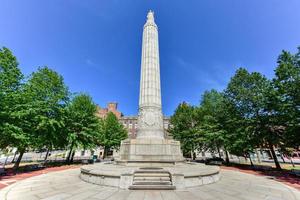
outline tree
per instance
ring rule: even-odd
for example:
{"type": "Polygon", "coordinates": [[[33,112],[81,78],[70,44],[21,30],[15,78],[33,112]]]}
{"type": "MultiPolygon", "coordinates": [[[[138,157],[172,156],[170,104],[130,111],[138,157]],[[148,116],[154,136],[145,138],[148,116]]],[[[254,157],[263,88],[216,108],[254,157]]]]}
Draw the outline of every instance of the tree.
{"type": "Polygon", "coordinates": [[[56,72],[52,70],[47,67],[38,68],[37,72],[32,73],[28,81],[25,85],[26,102],[26,106],[31,110],[34,115],[31,121],[32,133],[35,133],[35,146],[38,148],[47,148],[46,158],[47,160],[48,153],[51,149],[64,146],[66,137],[63,132],[64,124],[64,109],[68,101],[69,95],[68,89],[64,83],[63,78],[56,72]]]}
{"type": "Polygon", "coordinates": [[[101,120],[101,133],[99,139],[101,144],[104,148],[104,157],[106,157],[109,150],[116,149],[118,149],[122,140],[126,139],[128,136],[127,130],[125,128],[118,120],[116,116],[111,112],[109,112],[105,118],[101,120]]]}
{"type": "Polygon", "coordinates": [[[5,148],[12,145],[12,139],[11,134],[16,131],[21,131],[14,122],[13,112],[15,107],[15,105],[19,104],[22,85],[23,75],[21,71],[18,66],[18,63],[16,58],[9,49],[3,47],[0,51],[0,100],[1,98],[0,105],[0,131],[1,135],[0,140],[0,148],[5,148]]]}
{"type": "Polygon", "coordinates": [[[274,89],[272,86],[270,81],[265,77],[257,72],[249,73],[246,69],[240,68],[237,71],[234,77],[232,77],[225,92],[226,97],[230,101],[242,118],[241,120],[241,124],[244,130],[241,132],[240,137],[235,140],[246,141],[250,151],[259,146],[267,146],[271,152],[277,169],[281,169],[273,146],[279,145],[282,139],[281,134],[277,129],[276,119],[274,121],[274,114],[272,106],[272,100],[274,93],[274,89]]]}
{"type": "Polygon", "coordinates": [[[7,96],[9,92],[14,92],[18,90],[20,88],[22,79],[23,79],[23,75],[21,71],[18,66],[19,65],[16,58],[8,48],[3,47],[0,51],[0,93],[1,97],[5,97],[6,94],[7,96]]]}
{"type": "Polygon", "coordinates": [[[236,126],[232,123],[237,123],[235,114],[231,108],[223,93],[215,91],[214,89],[210,91],[205,91],[202,97],[202,100],[198,109],[199,110],[198,115],[199,115],[198,120],[199,120],[198,125],[198,129],[200,133],[199,135],[204,138],[202,140],[202,145],[200,146],[201,150],[209,150],[213,152],[217,151],[220,158],[221,156],[220,149],[223,149],[225,153],[226,163],[229,164],[229,160],[228,151],[230,145],[232,145],[232,141],[229,135],[237,129],[232,127],[236,126]]]}
{"type": "Polygon", "coordinates": [[[67,158],[67,162],[71,161],[74,154],[73,152],[75,148],[80,147],[84,148],[84,149],[88,148],[92,148],[100,143],[99,136],[100,138],[100,123],[98,119],[95,114],[96,110],[96,106],[93,102],[91,96],[84,94],[80,94],[75,96],[69,104],[66,109],[65,128],[65,132],[67,135],[68,146],[70,151],[67,158]]]}
{"type": "Polygon", "coordinates": [[[281,55],[279,56],[277,61],[278,65],[275,71],[275,77],[273,80],[273,84],[275,88],[276,92],[276,98],[274,98],[274,111],[279,122],[279,129],[281,126],[281,130],[284,131],[284,144],[282,148],[295,148],[299,147],[300,143],[300,46],[297,51],[299,52],[294,55],[286,51],[282,51],[281,55]]]}
{"type": "Polygon", "coordinates": [[[198,122],[196,118],[197,117],[196,113],[197,111],[195,107],[191,106],[184,102],[183,102],[176,108],[175,112],[171,117],[170,121],[171,125],[169,131],[173,137],[175,139],[180,141],[181,143],[181,147],[183,151],[184,155],[186,155],[190,154],[193,159],[195,158],[195,150],[198,149],[199,145],[201,142],[201,137],[198,136],[197,124],[198,122]]]}
{"type": "Polygon", "coordinates": [[[245,156],[245,152],[248,152],[248,140],[242,140],[246,143],[241,143],[238,138],[243,136],[237,136],[241,133],[238,127],[242,125],[239,123],[241,118],[240,117],[234,108],[234,107],[226,97],[223,92],[218,92],[214,90],[206,91],[204,93],[199,107],[198,118],[198,130],[200,133],[199,135],[203,138],[202,141],[201,150],[209,150],[213,152],[217,151],[219,153],[219,157],[221,157],[220,150],[222,148],[225,152],[226,163],[229,164],[229,160],[228,151],[232,152],[239,152],[235,155],[240,155],[245,156]]]}
{"type": "Polygon", "coordinates": [[[212,91],[205,91],[202,97],[202,100],[199,109],[199,118],[200,122],[198,123],[199,125],[199,131],[203,133],[200,135],[202,135],[204,139],[203,145],[205,150],[217,151],[218,152],[220,157],[221,157],[220,150],[220,148],[224,147],[224,141],[225,131],[222,127],[223,122],[219,121],[220,117],[222,113],[223,107],[222,102],[223,104],[223,95],[215,90],[210,90],[212,91]]]}
{"type": "Polygon", "coordinates": [[[25,100],[24,96],[23,79],[23,75],[21,71],[18,66],[18,63],[16,58],[9,49],[5,48],[0,50],[0,99],[1,97],[0,106],[0,130],[1,134],[0,141],[0,148],[9,147],[17,147],[19,154],[19,156],[15,164],[14,169],[17,169],[24,153],[26,149],[30,144],[32,138],[30,133],[26,129],[29,124],[24,121],[24,113],[29,113],[24,106],[25,100]]]}

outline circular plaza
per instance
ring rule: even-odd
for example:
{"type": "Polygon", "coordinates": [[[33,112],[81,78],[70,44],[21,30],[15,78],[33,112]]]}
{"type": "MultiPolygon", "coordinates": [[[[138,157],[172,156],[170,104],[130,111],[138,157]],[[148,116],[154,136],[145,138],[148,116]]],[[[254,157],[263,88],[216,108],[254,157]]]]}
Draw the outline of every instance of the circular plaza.
{"type": "Polygon", "coordinates": [[[29,178],[13,184],[1,190],[0,191],[0,200],[49,200],[70,199],[74,200],[81,199],[93,200],[106,199],[112,200],[116,199],[129,200],[142,200],[147,199],[156,200],[165,200],[169,199],[176,200],[224,200],[222,199],[231,200],[300,200],[300,191],[266,177],[252,175],[230,170],[221,170],[220,173],[221,176],[219,181],[213,184],[204,185],[180,190],[125,190],[115,187],[101,186],[83,181],[79,178],[80,169],[70,169],[57,172],[52,172],[29,178]]]}

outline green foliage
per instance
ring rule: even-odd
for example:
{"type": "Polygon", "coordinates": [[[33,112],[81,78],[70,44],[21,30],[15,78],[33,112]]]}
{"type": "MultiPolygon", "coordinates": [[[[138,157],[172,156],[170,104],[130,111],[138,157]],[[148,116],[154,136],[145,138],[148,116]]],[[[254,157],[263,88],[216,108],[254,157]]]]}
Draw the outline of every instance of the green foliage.
{"type": "Polygon", "coordinates": [[[74,97],[70,103],[69,98],[70,95],[67,87],[64,83],[62,76],[47,67],[43,67],[32,73],[26,82],[19,68],[17,60],[7,48],[0,49],[0,50],[0,99],[0,148],[16,147],[20,153],[18,160],[15,166],[17,168],[24,152],[28,149],[34,149],[49,148],[47,149],[69,147],[72,153],[74,148],[78,147],[87,148],[92,148],[101,144],[105,144],[107,148],[117,148],[121,140],[127,138],[127,133],[123,126],[120,124],[114,115],[109,114],[105,120],[100,120],[95,116],[96,106],[89,95],[81,94],[74,97]]]}
{"type": "Polygon", "coordinates": [[[277,168],[280,169],[279,163],[275,154],[274,147],[281,147],[281,151],[284,152],[291,148],[298,148],[300,143],[300,48],[298,53],[293,55],[284,50],[278,59],[278,66],[275,71],[276,76],[273,80],[269,80],[264,76],[257,72],[249,73],[246,69],[240,68],[231,79],[225,91],[222,94],[214,90],[206,91],[202,97],[201,103],[199,107],[195,107],[184,104],[180,104],[171,118],[172,127],[170,131],[174,138],[181,141],[184,151],[192,151],[195,147],[201,150],[209,150],[213,152],[222,148],[226,151],[239,156],[248,156],[255,148],[262,147],[266,147],[270,149],[274,159],[277,168]]]}
{"type": "Polygon", "coordinates": [[[32,128],[31,133],[35,133],[35,144],[37,148],[47,147],[51,149],[55,147],[63,147],[65,143],[64,126],[64,119],[65,111],[64,109],[68,100],[69,94],[68,90],[64,82],[62,77],[56,72],[52,70],[47,67],[42,67],[44,68],[39,68],[37,72],[32,73],[29,79],[25,85],[24,94],[26,98],[25,106],[28,113],[27,113],[30,117],[30,123],[32,128]]]}
{"type": "MultiPolygon", "coordinates": [[[[232,77],[225,92],[225,95],[229,102],[233,105],[235,109],[241,117],[241,121],[240,125],[243,127],[244,131],[241,132],[246,135],[240,137],[247,143],[252,144],[248,146],[252,147],[247,151],[252,151],[252,148],[257,147],[260,141],[256,139],[266,135],[265,134],[266,130],[270,128],[266,117],[270,114],[267,109],[268,107],[268,92],[272,90],[271,86],[270,81],[260,74],[256,72],[250,74],[246,69],[240,68],[236,73],[234,77],[232,77]]],[[[262,140],[261,143],[266,142],[262,140]]]]}
{"type": "MultiPolygon", "coordinates": [[[[183,103],[179,105],[171,119],[171,127],[169,131],[175,139],[181,142],[184,154],[189,154],[197,149],[202,150],[219,151],[220,147],[238,156],[246,156],[257,147],[266,147],[270,148],[278,168],[280,168],[274,150],[274,146],[281,148],[281,152],[291,153],[293,148],[299,148],[300,142],[300,47],[295,55],[284,50],[278,58],[278,65],[275,71],[275,77],[271,80],[257,72],[250,73],[246,69],[240,68],[231,79],[225,91],[219,93],[215,90],[207,91],[203,94],[201,104],[196,107],[183,103]]],[[[74,148],[79,147],[86,149],[101,145],[105,147],[105,151],[112,149],[118,149],[121,141],[127,137],[127,131],[113,113],[109,113],[105,119],[99,119],[95,116],[96,106],[89,95],[83,94],[76,95],[70,102],[69,98],[70,94],[62,76],[47,67],[40,68],[26,80],[18,66],[17,60],[10,50],[4,47],[0,51],[0,148],[16,147],[20,153],[18,163],[26,149],[45,148],[59,148],[66,147],[70,148],[69,159],[74,148]]]]}
{"type": "Polygon", "coordinates": [[[0,100],[1,98],[0,105],[0,148],[5,148],[9,146],[20,147],[27,146],[23,143],[28,143],[28,139],[26,134],[22,128],[20,127],[18,122],[20,117],[18,114],[19,110],[20,109],[18,105],[23,102],[22,93],[22,85],[23,75],[19,69],[17,60],[10,50],[4,47],[3,49],[0,49],[0,100]]]}
{"type": "Polygon", "coordinates": [[[213,152],[217,151],[224,146],[225,141],[226,131],[223,124],[225,122],[224,119],[225,110],[224,103],[224,99],[223,94],[218,92],[215,90],[210,90],[212,91],[207,91],[203,94],[201,103],[198,109],[198,119],[202,123],[198,123],[198,130],[201,134],[202,140],[202,144],[200,145],[200,149],[209,150],[213,152]]]}
{"type": "Polygon", "coordinates": [[[184,102],[177,107],[173,116],[172,115],[170,121],[172,125],[169,131],[173,137],[175,139],[180,141],[183,152],[186,155],[191,152],[198,148],[199,143],[199,139],[197,129],[197,124],[198,120],[196,120],[197,114],[196,116],[196,111],[195,107],[191,106],[184,102]]]}
{"type": "Polygon", "coordinates": [[[101,120],[101,133],[99,138],[101,142],[101,145],[105,147],[105,154],[106,154],[108,150],[114,149],[118,149],[122,140],[126,139],[128,136],[127,130],[125,128],[119,121],[115,115],[111,112],[109,112],[105,118],[101,120]]]}
{"type": "Polygon", "coordinates": [[[273,80],[273,84],[276,90],[275,97],[273,100],[274,110],[276,114],[276,119],[279,123],[285,130],[284,139],[285,139],[284,146],[297,148],[300,144],[300,46],[297,51],[299,52],[294,55],[286,51],[282,52],[278,59],[278,65],[275,71],[275,77],[273,80]]]}
{"type": "Polygon", "coordinates": [[[67,140],[71,150],[75,147],[81,147],[85,149],[94,147],[99,144],[100,124],[99,119],[95,115],[96,110],[96,106],[93,102],[91,96],[84,94],[80,94],[75,96],[69,104],[66,109],[65,127],[65,131],[67,135],[67,140]]]}
{"type": "Polygon", "coordinates": [[[276,119],[274,109],[274,97],[275,91],[272,82],[258,72],[249,73],[247,70],[240,68],[236,73],[229,83],[225,93],[226,97],[232,104],[241,117],[241,125],[236,127],[240,130],[232,137],[236,137],[232,146],[233,147],[232,151],[240,150],[240,151],[244,150],[244,154],[247,155],[255,148],[262,147],[268,147],[272,154],[277,168],[281,170],[281,168],[274,150],[274,146],[279,146],[283,142],[282,132],[279,128],[278,122],[276,119]]]}
{"type": "Polygon", "coordinates": [[[18,67],[18,63],[16,58],[8,48],[4,48],[0,50],[0,113],[0,148],[16,147],[20,153],[20,155],[14,167],[18,168],[20,162],[23,154],[28,147],[32,144],[33,135],[30,131],[30,123],[28,123],[28,118],[24,118],[24,113],[29,113],[23,105],[26,101],[25,98],[23,85],[22,83],[23,79],[23,75],[18,67]]]}
{"type": "Polygon", "coordinates": [[[18,63],[16,58],[9,49],[8,49],[4,47],[0,50],[0,92],[1,97],[9,92],[14,92],[18,90],[21,84],[22,78],[23,80],[23,75],[18,66],[18,63]]]}

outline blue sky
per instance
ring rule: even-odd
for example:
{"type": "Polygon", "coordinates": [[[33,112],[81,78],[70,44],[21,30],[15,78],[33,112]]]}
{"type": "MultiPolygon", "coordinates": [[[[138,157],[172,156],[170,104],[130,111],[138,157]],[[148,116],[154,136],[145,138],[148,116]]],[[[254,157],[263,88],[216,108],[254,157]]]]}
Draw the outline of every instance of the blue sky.
{"type": "Polygon", "coordinates": [[[104,107],[108,101],[115,101],[119,103],[119,109],[126,115],[133,115],[137,113],[139,87],[142,29],[148,9],[154,10],[156,19],[159,29],[163,113],[170,116],[180,102],[185,101],[195,105],[199,103],[202,93],[213,88],[220,90],[224,89],[230,78],[238,67],[245,67],[250,71],[258,71],[270,78],[273,77],[277,57],[283,48],[294,53],[300,44],[300,1],[296,0],[243,0],[191,0],[187,1],[135,0],[130,1],[120,0],[108,0],[104,1],[96,0],[51,0],[46,1],[34,0],[19,1],[15,0],[0,0],[0,46],[5,46],[11,49],[18,58],[22,71],[27,75],[36,70],[38,66],[48,66],[62,74],[66,83],[72,92],[88,92],[97,104],[104,107]]]}

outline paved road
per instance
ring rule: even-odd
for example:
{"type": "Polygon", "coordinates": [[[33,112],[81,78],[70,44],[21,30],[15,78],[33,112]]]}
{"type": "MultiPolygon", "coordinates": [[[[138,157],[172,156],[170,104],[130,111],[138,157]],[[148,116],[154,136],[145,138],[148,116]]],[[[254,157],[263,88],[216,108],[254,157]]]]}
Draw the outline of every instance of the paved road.
{"type": "Polygon", "coordinates": [[[54,172],[33,177],[24,180],[0,190],[0,200],[36,200],[40,199],[47,200],[58,200],[62,199],[79,200],[85,199],[92,200],[158,200],[238,200],[300,200],[300,191],[294,189],[275,181],[271,180],[266,177],[261,177],[228,170],[222,170],[222,177],[220,181],[216,183],[199,187],[192,188],[187,190],[165,191],[131,191],[121,190],[110,187],[103,187],[84,182],[79,179],[79,169],[72,169],[63,171],[54,172]]]}

